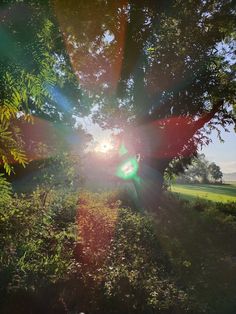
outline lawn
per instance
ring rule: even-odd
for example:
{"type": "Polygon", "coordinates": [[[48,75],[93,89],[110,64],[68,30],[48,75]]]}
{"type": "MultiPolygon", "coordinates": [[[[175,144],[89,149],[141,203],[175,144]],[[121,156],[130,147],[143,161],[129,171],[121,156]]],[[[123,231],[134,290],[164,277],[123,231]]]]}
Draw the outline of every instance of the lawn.
{"type": "Polygon", "coordinates": [[[180,195],[180,197],[184,198],[188,200],[192,200],[197,197],[212,201],[219,202],[236,202],[236,185],[235,183],[233,184],[214,185],[208,184],[173,184],[170,189],[173,192],[180,195]]]}

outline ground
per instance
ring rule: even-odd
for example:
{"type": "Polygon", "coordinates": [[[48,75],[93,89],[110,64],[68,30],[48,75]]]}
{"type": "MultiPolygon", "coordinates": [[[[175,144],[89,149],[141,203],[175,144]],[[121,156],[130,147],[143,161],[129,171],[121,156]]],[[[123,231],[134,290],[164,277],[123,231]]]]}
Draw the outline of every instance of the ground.
{"type": "Polygon", "coordinates": [[[170,189],[173,192],[180,195],[180,197],[188,200],[192,200],[196,198],[197,197],[212,201],[219,202],[236,202],[236,182],[229,184],[214,185],[212,184],[173,184],[170,189]]]}

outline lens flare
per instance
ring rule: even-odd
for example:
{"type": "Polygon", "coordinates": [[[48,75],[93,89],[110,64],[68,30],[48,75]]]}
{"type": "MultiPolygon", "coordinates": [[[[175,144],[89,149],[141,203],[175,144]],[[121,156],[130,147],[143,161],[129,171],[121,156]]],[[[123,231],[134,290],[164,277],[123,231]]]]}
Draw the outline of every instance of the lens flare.
{"type": "Polygon", "coordinates": [[[125,180],[134,179],[132,178],[136,177],[137,171],[138,173],[139,166],[137,161],[136,158],[129,158],[119,165],[116,172],[116,175],[122,179],[125,180]]]}
{"type": "Polygon", "coordinates": [[[108,153],[114,148],[113,144],[109,141],[101,141],[103,142],[99,143],[95,149],[96,152],[101,153],[108,153]]]}

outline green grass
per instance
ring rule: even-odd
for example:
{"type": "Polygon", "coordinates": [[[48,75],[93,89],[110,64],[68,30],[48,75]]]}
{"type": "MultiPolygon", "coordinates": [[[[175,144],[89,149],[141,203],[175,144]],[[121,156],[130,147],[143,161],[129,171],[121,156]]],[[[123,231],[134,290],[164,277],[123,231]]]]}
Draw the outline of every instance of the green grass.
{"type": "Polygon", "coordinates": [[[171,191],[175,193],[175,194],[179,194],[182,198],[189,200],[194,200],[196,197],[216,202],[236,202],[236,184],[210,185],[212,184],[173,184],[171,187],[171,191]]]}

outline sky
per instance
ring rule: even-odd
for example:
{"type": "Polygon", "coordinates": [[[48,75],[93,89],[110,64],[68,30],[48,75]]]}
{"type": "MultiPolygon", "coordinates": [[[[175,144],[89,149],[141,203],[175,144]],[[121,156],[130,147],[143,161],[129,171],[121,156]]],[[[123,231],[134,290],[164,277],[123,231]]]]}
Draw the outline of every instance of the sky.
{"type": "Polygon", "coordinates": [[[220,166],[223,173],[229,173],[236,172],[236,134],[232,126],[229,129],[230,132],[228,133],[223,130],[222,131],[222,137],[225,143],[221,143],[217,137],[217,133],[216,132],[212,133],[211,137],[212,143],[211,143],[202,150],[202,152],[206,155],[206,159],[210,161],[215,163],[220,166]]]}

